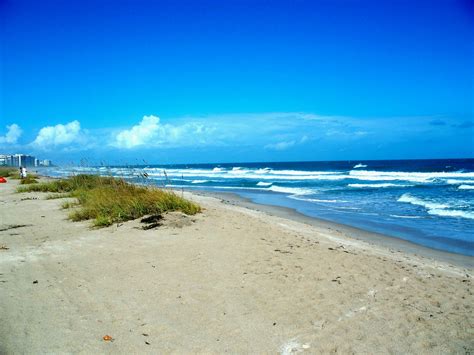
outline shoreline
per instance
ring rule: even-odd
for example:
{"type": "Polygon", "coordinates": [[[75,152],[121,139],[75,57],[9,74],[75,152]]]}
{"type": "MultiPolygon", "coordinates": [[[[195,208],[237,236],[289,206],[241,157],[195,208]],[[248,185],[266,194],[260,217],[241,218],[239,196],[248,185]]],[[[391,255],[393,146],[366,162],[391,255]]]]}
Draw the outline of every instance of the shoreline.
{"type": "Polygon", "coordinates": [[[348,237],[371,244],[417,257],[419,256],[437,261],[449,263],[462,268],[474,268],[474,257],[430,248],[396,237],[363,229],[345,224],[306,215],[292,208],[266,204],[257,203],[248,198],[243,197],[234,192],[215,192],[203,190],[189,190],[184,189],[185,192],[195,195],[210,196],[221,200],[221,202],[233,204],[242,207],[260,211],[272,215],[311,225],[311,226],[342,231],[348,237]]]}
{"type": "MultiPolygon", "coordinates": [[[[405,253],[415,257],[427,258],[433,260],[451,264],[456,267],[474,269],[474,257],[442,250],[427,247],[410,241],[386,234],[371,231],[361,228],[342,223],[306,215],[293,208],[255,202],[234,192],[216,191],[180,188],[165,188],[180,194],[183,190],[186,194],[201,196],[208,196],[221,200],[222,203],[230,203],[238,206],[263,212],[267,214],[276,216],[307,224],[316,227],[327,229],[332,229],[343,232],[347,237],[401,253],[405,253]]],[[[42,179],[61,179],[64,177],[56,177],[38,174],[36,171],[37,176],[42,179]]]]}
{"type": "MultiPolygon", "coordinates": [[[[420,257],[451,264],[458,267],[474,269],[474,257],[466,255],[427,247],[410,241],[386,234],[371,231],[361,228],[342,223],[306,215],[293,208],[255,202],[234,192],[216,191],[180,188],[165,188],[180,194],[183,190],[186,194],[201,196],[209,196],[215,198],[220,199],[222,203],[230,203],[238,206],[263,212],[267,214],[276,216],[307,224],[316,227],[331,229],[341,231],[350,238],[361,241],[390,250],[408,254],[415,257],[420,257]]],[[[56,177],[38,174],[37,172],[38,177],[44,179],[61,179],[64,177],[56,177]]]]}

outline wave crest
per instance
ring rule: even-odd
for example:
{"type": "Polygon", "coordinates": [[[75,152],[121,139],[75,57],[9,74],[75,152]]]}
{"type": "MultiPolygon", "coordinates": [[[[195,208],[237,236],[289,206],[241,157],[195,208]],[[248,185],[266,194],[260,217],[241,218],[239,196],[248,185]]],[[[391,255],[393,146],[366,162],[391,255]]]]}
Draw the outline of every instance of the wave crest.
{"type": "Polygon", "coordinates": [[[474,219],[474,213],[470,211],[465,211],[451,208],[454,206],[451,206],[431,201],[426,201],[408,194],[403,194],[398,200],[398,202],[403,202],[408,203],[426,208],[428,214],[440,216],[445,217],[454,217],[470,219],[474,219]]]}
{"type": "Polygon", "coordinates": [[[315,192],[309,189],[299,188],[286,187],[276,186],[272,186],[267,190],[270,190],[275,192],[286,193],[292,195],[306,195],[314,193],[315,192]]]}
{"type": "Polygon", "coordinates": [[[474,185],[461,185],[457,188],[459,189],[464,190],[472,190],[474,189],[474,185]]]}

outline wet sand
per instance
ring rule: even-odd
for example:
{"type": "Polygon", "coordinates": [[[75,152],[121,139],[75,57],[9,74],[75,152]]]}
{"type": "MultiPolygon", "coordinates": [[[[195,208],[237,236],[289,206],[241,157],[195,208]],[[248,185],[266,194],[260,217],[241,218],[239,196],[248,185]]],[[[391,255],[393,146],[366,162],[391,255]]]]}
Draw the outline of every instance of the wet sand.
{"type": "Polygon", "coordinates": [[[142,231],[140,221],[133,221],[102,229],[91,229],[88,222],[73,223],[67,220],[67,211],[60,209],[62,200],[45,200],[46,193],[14,194],[15,181],[0,185],[0,353],[84,352],[154,353],[159,352],[195,353],[267,353],[304,351],[310,353],[466,353],[474,351],[472,276],[472,258],[439,259],[434,255],[414,255],[402,247],[392,247],[367,240],[362,231],[327,222],[300,220],[282,210],[277,212],[253,205],[246,206],[230,199],[184,193],[204,207],[203,213],[191,217],[176,213],[169,213],[161,227],[142,231]],[[103,341],[104,335],[111,335],[113,341],[103,341]]]}

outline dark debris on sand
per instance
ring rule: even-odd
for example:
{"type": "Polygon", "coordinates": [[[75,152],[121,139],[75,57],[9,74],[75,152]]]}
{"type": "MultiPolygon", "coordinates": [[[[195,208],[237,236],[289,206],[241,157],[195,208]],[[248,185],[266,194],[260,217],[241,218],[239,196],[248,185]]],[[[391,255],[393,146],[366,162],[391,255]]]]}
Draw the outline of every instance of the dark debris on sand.
{"type": "Polygon", "coordinates": [[[147,225],[142,226],[143,231],[144,230],[147,230],[152,229],[158,227],[162,225],[163,216],[160,214],[157,214],[142,218],[140,222],[145,224],[147,225]]]}

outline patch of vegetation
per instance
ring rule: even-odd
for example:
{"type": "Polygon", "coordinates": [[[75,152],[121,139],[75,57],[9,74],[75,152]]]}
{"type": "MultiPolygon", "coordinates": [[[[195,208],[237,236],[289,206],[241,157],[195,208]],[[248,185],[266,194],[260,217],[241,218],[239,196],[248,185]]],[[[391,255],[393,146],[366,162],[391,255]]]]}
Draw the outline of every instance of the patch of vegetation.
{"type": "Polygon", "coordinates": [[[65,201],[61,204],[61,208],[63,209],[67,209],[71,208],[76,207],[80,204],[79,203],[78,201],[65,201]]]}
{"type": "Polygon", "coordinates": [[[19,178],[19,170],[15,168],[9,167],[0,167],[0,177],[8,178],[6,177],[15,178],[19,178]]]}
{"type": "MultiPolygon", "coordinates": [[[[94,175],[78,175],[63,179],[26,186],[18,187],[17,192],[41,192],[68,193],[68,197],[75,197],[79,208],[70,213],[69,218],[74,221],[88,220],[92,218],[94,226],[103,227],[116,223],[134,219],[153,214],[159,214],[169,211],[180,211],[186,214],[193,215],[201,211],[200,206],[177,195],[174,192],[156,188],[139,186],[128,183],[124,180],[94,175]]],[[[73,207],[70,203],[64,203],[63,208],[73,207]]]]}
{"type": "Polygon", "coordinates": [[[64,193],[72,192],[81,189],[88,189],[100,186],[111,186],[120,184],[120,181],[111,177],[104,177],[93,175],[82,174],[63,179],[59,179],[25,187],[21,187],[17,188],[17,192],[41,192],[64,193]]]}
{"type": "Polygon", "coordinates": [[[25,184],[34,184],[38,183],[38,181],[34,175],[28,175],[27,177],[20,180],[20,184],[24,185],[25,184]]]}

